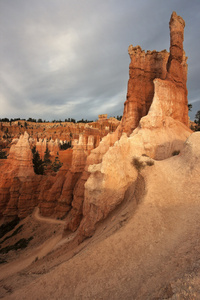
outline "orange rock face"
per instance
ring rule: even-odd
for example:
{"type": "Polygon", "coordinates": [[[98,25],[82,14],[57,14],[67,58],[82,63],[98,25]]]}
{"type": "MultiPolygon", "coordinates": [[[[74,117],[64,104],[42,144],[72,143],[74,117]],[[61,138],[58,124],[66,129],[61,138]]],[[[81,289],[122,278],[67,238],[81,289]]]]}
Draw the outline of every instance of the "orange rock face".
{"type": "Polygon", "coordinates": [[[145,53],[140,46],[134,47],[131,45],[128,50],[131,60],[129,68],[129,79],[128,84],[127,99],[124,105],[124,110],[121,127],[121,131],[125,132],[129,135],[138,125],[141,118],[148,114],[155,92],[160,95],[161,101],[161,105],[164,109],[164,114],[182,122],[188,126],[187,88],[186,86],[187,76],[187,63],[183,48],[184,31],[185,21],[174,12],[173,11],[170,21],[170,54],[165,50],[160,52],[152,51],[148,51],[145,53]],[[156,79],[156,83],[154,83],[154,79],[156,79]]]}
{"type": "MultiPolygon", "coordinates": [[[[66,217],[67,213],[70,212],[68,219],[72,220],[70,222],[70,229],[73,229],[72,223],[77,223],[79,226],[80,220],[80,215],[78,214],[82,212],[82,202],[77,204],[77,198],[79,198],[76,191],[81,194],[81,202],[83,199],[84,188],[78,188],[77,182],[80,178],[85,167],[87,157],[90,152],[94,147],[94,136],[89,136],[79,135],[79,140],[75,140],[73,144],[73,149],[72,156],[71,160],[70,165],[64,164],[56,176],[51,180],[49,177],[48,182],[49,186],[46,186],[41,192],[39,197],[40,203],[40,211],[43,216],[52,216],[62,218],[66,217]]],[[[78,184],[82,187],[82,184],[78,184]]],[[[69,153],[69,151],[65,154],[69,153]]]]}
{"type": "Polygon", "coordinates": [[[38,184],[41,179],[41,176],[36,176],[33,169],[32,158],[32,154],[28,140],[29,136],[26,132],[25,134],[21,136],[17,143],[11,146],[10,153],[8,157],[0,167],[1,171],[0,186],[0,215],[7,219],[11,219],[16,216],[22,218],[26,216],[32,212],[33,208],[37,205],[38,201],[37,197],[38,195],[38,184]]]}
{"type": "Polygon", "coordinates": [[[130,134],[138,125],[141,118],[147,114],[151,105],[153,99],[154,93],[154,88],[153,79],[158,78],[165,79],[167,71],[166,66],[168,60],[169,54],[167,51],[155,52],[157,51],[143,51],[140,46],[133,47],[131,44],[128,50],[131,60],[129,67],[129,79],[128,84],[127,99],[124,105],[124,111],[122,121],[122,131],[130,134]]]}
{"type": "Polygon", "coordinates": [[[171,39],[170,54],[165,51],[158,52],[154,51],[145,53],[139,46],[135,47],[129,46],[129,54],[131,58],[127,97],[125,104],[123,117],[121,123],[116,131],[113,135],[115,141],[112,145],[107,137],[103,139],[98,148],[94,149],[88,159],[94,158],[93,162],[88,167],[89,176],[85,185],[85,189],[83,205],[83,218],[79,227],[79,234],[80,240],[93,234],[97,223],[103,219],[123,201],[126,193],[130,194],[134,197],[135,188],[138,176],[136,169],[132,164],[133,156],[138,160],[141,159],[141,163],[145,166],[151,165],[151,158],[161,160],[172,156],[173,151],[182,149],[185,141],[191,134],[191,130],[187,127],[188,123],[187,91],[186,84],[187,65],[183,49],[183,39],[184,21],[173,12],[170,22],[170,35],[171,39]]]}

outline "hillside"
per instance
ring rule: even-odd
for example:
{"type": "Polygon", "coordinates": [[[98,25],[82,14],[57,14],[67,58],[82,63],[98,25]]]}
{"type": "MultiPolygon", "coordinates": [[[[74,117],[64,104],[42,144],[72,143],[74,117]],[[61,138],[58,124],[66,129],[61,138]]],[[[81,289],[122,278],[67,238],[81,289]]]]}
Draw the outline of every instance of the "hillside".
{"type": "Polygon", "coordinates": [[[145,167],[138,176],[136,187],[137,193],[133,194],[130,187],[121,206],[99,225],[95,235],[78,246],[75,234],[68,234],[59,246],[59,233],[62,225],[50,224],[44,221],[34,219],[34,215],[23,220],[24,226],[29,226],[29,235],[32,230],[34,237],[32,244],[18,258],[1,269],[1,295],[7,297],[4,299],[36,299],[40,298],[47,299],[122,299],[196,299],[200,298],[199,281],[200,270],[199,259],[200,244],[198,239],[200,210],[199,205],[200,188],[198,175],[200,170],[200,133],[195,133],[189,138],[180,154],[163,161],[155,161],[154,165],[145,167]],[[16,271],[14,267],[19,259],[20,272],[13,275],[16,271]],[[47,249],[52,251],[43,259],[41,253],[47,249]],[[31,257],[33,263],[28,267],[26,263],[27,257],[31,257]],[[44,229],[48,225],[48,236],[46,236],[44,229]],[[7,270],[11,270],[11,275],[6,278],[7,270]],[[13,294],[8,298],[8,288],[13,294]],[[44,233],[43,237],[37,233],[42,230],[44,233]],[[38,250],[38,244],[42,244],[47,237],[45,242],[38,250]],[[49,234],[53,231],[57,231],[53,235],[49,234]],[[24,262],[24,269],[20,268],[24,262]]]}

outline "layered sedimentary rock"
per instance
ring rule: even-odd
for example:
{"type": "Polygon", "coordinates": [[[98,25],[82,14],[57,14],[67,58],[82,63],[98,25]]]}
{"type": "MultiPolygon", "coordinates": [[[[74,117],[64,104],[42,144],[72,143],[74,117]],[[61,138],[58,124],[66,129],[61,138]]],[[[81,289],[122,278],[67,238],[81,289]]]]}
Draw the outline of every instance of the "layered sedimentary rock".
{"type": "Polygon", "coordinates": [[[108,150],[111,145],[112,147],[117,139],[118,141],[118,132],[116,131],[115,133],[109,134],[105,137],[102,140],[97,148],[93,149],[89,155],[87,157],[85,164],[85,166],[81,175],[75,186],[73,194],[72,208],[69,214],[66,219],[66,223],[65,230],[68,230],[75,231],[78,227],[79,226],[83,216],[83,204],[85,192],[85,184],[87,181],[90,174],[88,171],[89,166],[97,164],[101,162],[104,155],[108,150]]]}
{"type": "Polygon", "coordinates": [[[117,119],[113,118],[109,118],[102,121],[99,120],[94,122],[86,123],[59,122],[55,123],[45,122],[41,123],[25,121],[23,120],[8,122],[0,122],[0,139],[3,139],[3,141],[10,141],[15,138],[19,138],[21,134],[28,133],[30,137],[39,141],[39,139],[44,140],[44,139],[51,140],[55,140],[57,139],[68,142],[79,137],[80,133],[88,136],[92,134],[95,138],[95,147],[97,147],[100,140],[106,135],[110,132],[114,132],[119,124],[120,123],[117,119]]]}
{"type": "Polygon", "coordinates": [[[173,11],[170,21],[170,54],[165,50],[160,52],[152,51],[143,51],[140,46],[133,47],[131,44],[128,50],[131,60],[129,68],[129,79],[128,84],[127,99],[124,105],[124,111],[122,121],[122,126],[121,131],[130,134],[138,125],[141,118],[147,114],[152,103],[155,92],[161,97],[162,106],[163,110],[162,115],[171,117],[187,125],[188,125],[187,86],[186,88],[187,74],[187,59],[183,50],[184,28],[186,22],[173,11]]]}
{"type": "Polygon", "coordinates": [[[48,149],[50,155],[54,157],[55,157],[60,150],[60,145],[62,141],[59,140],[59,139],[47,141],[47,138],[41,139],[40,137],[39,141],[36,142],[36,149],[39,153],[41,159],[44,159],[45,153],[47,150],[48,149]]]}
{"type": "MultiPolygon", "coordinates": [[[[76,215],[76,220],[72,221],[79,224],[80,220],[77,211],[79,209],[74,196],[75,192],[78,188],[76,185],[78,180],[82,174],[84,170],[87,156],[94,147],[94,136],[88,136],[80,135],[78,140],[74,140],[73,145],[72,159],[69,165],[64,164],[61,168],[56,176],[48,179],[48,185],[41,192],[39,197],[40,203],[40,211],[43,216],[53,216],[57,217],[62,218],[66,217],[67,213],[72,210],[76,211],[71,213],[68,217],[71,221],[72,215],[76,215]]],[[[83,193],[84,189],[80,191],[83,193]]],[[[82,212],[82,205],[81,210],[82,212]]]]}
{"type": "Polygon", "coordinates": [[[134,194],[138,179],[138,170],[132,163],[134,157],[146,168],[153,163],[152,158],[158,160],[166,159],[172,155],[174,151],[181,151],[185,141],[192,132],[187,126],[188,122],[186,76],[187,65],[185,56],[183,50],[183,39],[184,21],[173,12],[170,22],[170,35],[171,39],[170,54],[165,51],[159,52],[149,52],[145,53],[139,46],[135,47],[129,46],[129,52],[131,59],[127,98],[125,105],[122,121],[116,132],[113,136],[115,141],[114,146],[110,145],[108,139],[102,140],[104,152],[102,156],[99,148],[93,150],[88,160],[88,162],[95,151],[98,158],[95,164],[88,166],[88,179],[85,185],[85,190],[83,206],[83,218],[79,228],[80,240],[93,234],[97,223],[103,219],[123,201],[126,193],[130,193],[134,194]],[[175,70],[177,67],[178,70],[177,75],[175,70]],[[99,149],[99,157],[97,153],[99,149]]]}
{"type": "Polygon", "coordinates": [[[11,147],[9,158],[5,163],[0,165],[3,175],[0,185],[0,215],[25,217],[34,207],[39,204],[41,215],[66,218],[66,230],[79,230],[80,240],[92,235],[98,222],[107,217],[109,213],[123,201],[126,193],[134,194],[138,179],[138,172],[131,162],[135,156],[140,162],[143,153],[142,163],[146,167],[152,163],[152,159],[161,160],[171,156],[174,150],[181,151],[184,143],[191,132],[186,125],[188,121],[187,96],[186,82],[187,78],[187,68],[186,59],[183,49],[183,39],[184,21],[173,12],[170,22],[170,34],[171,40],[170,53],[164,50],[160,52],[152,51],[145,52],[139,47],[129,46],[129,54],[131,59],[127,94],[122,121],[117,128],[118,123],[102,120],[93,124],[77,124],[70,127],[52,124],[47,130],[44,126],[36,138],[41,138],[36,146],[43,159],[47,146],[53,156],[59,151],[59,142],[57,138],[64,141],[73,141],[73,149],[66,152],[60,151],[63,165],[57,174],[50,174],[42,176],[35,175],[33,171],[31,148],[36,140],[34,136],[35,128],[28,128],[33,131],[31,140],[26,133],[11,147]]]}
{"type": "Polygon", "coordinates": [[[131,45],[128,50],[130,57],[131,61],[129,67],[129,77],[127,95],[127,99],[124,105],[124,111],[122,121],[122,131],[130,134],[138,125],[141,118],[147,114],[152,102],[154,94],[154,88],[153,79],[158,78],[165,79],[167,71],[166,67],[169,55],[169,53],[165,50],[160,52],[154,51],[148,51],[146,52],[139,46],[134,47],[131,45]]]}
{"type": "Polygon", "coordinates": [[[42,177],[36,176],[33,169],[32,158],[32,154],[28,140],[29,136],[26,132],[25,134],[20,136],[20,138],[17,143],[11,146],[10,151],[8,158],[1,167],[0,190],[0,214],[6,218],[11,219],[16,216],[20,217],[24,217],[31,213],[33,209],[38,203],[38,184],[42,177]]]}

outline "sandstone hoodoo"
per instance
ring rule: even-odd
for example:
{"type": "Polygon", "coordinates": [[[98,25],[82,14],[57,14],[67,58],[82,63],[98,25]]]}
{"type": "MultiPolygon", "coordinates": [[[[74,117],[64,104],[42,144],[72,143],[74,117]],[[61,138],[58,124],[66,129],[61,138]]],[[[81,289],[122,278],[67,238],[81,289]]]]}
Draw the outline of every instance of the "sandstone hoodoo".
{"type": "Polygon", "coordinates": [[[32,153],[29,142],[29,136],[26,132],[23,136],[22,134],[17,142],[11,146],[10,151],[8,158],[0,168],[0,210],[0,215],[8,220],[17,217],[23,218],[32,212],[34,208],[38,203],[38,192],[39,183],[41,178],[36,176],[33,169],[32,157],[32,153]]]}
{"type": "Polygon", "coordinates": [[[161,98],[160,104],[163,116],[169,116],[183,123],[188,126],[187,86],[186,88],[187,74],[187,57],[186,57],[183,49],[184,31],[185,23],[183,19],[174,12],[173,12],[169,23],[170,31],[170,54],[165,50],[159,52],[155,51],[148,51],[146,52],[139,46],[134,47],[131,45],[128,50],[131,60],[129,68],[129,79],[128,84],[127,99],[124,105],[124,111],[122,121],[122,131],[130,134],[138,125],[140,120],[143,116],[147,115],[152,103],[155,93],[159,94],[161,98]]]}
{"type": "MultiPolygon", "coordinates": [[[[126,99],[122,118],[108,118],[107,114],[101,114],[97,122],[81,123],[61,122],[57,124],[38,124],[25,122],[10,124],[6,123],[0,124],[0,136],[4,136],[0,145],[4,145],[5,153],[0,162],[0,218],[2,223],[15,219],[19,223],[1,238],[0,257],[1,270],[0,275],[0,297],[7,299],[173,299],[200,299],[199,281],[200,271],[199,255],[200,251],[199,239],[200,197],[200,133],[192,133],[188,126],[187,82],[187,60],[183,48],[185,21],[173,11],[170,21],[170,51],[143,51],[140,46],[129,46],[128,51],[130,56],[129,77],[126,99]],[[42,174],[36,171],[36,158],[44,168],[42,174]],[[20,244],[28,248],[19,250],[20,244]]],[[[12,225],[3,223],[3,231],[12,225]]]]}
{"type": "Polygon", "coordinates": [[[140,46],[129,46],[129,53],[131,60],[129,71],[129,80],[128,85],[127,98],[121,123],[113,135],[112,144],[109,137],[105,137],[102,141],[100,146],[94,150],[92,152],[88,159],[95,154],[98,159],[97,164],[90,165],[87,169],[90,174],[85,185],[85,191],[83,205],[83,219],[80,225],[80,239],[91,235],[94,233],[97,223],[103,219],[121,203],[123,202],[125,195],[130,188],[134,195],[133,182],[135,187],[138,179],[137,173],[131,166],[133,156],[138,156],[145,155],[157,160],[165,159],[171,156],[174,151],[182,149],[185,141],[191,133],[188,124],[187,87],[186,88],[187,70],[186,59],[183,48],[183,33],[185,24],[182,18],[173,11],[170,22],[170,54],[165,50],[160,52],[152,51],[143,52],[140,46]],[[113,174],[119,174],[114,177],[113,174]],[[176,67],[178,71],[176,75],[176,67]]]}

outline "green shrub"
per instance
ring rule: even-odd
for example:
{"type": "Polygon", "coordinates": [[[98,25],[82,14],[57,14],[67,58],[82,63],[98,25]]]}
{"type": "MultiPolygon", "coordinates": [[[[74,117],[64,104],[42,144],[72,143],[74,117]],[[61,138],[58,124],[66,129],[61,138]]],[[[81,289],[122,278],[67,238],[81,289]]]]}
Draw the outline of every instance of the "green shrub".
{"type": "Polygon", "coordinates": [[[148,160],[150,161],[146,161],[146,165],[149,166],[153,166],[154,165],[154,161],[152,160],[148,160]]]}
{"type": "Polygon", "coordinates": [[[44,163],[40,158],[39,152],[37,151],[35,145],[32,149],[33,156],[32,163],[33,161],[34,172],[39,175],[43,175],[44,173],[44,163]]]}
{"type": "Polygon", "coordinates": [[[56,155],[54,162],[53,162],[51,167],[54,172],[56,172],[60,169],[63,164],[62,164],[57,156],[56,155]]]}
{"type": "Polygon", "coordinates": [[[60,144],[60,149],[65,150],[72,147],[71,145],[71,141],[67,142],[66,142],[62,144],[60,144]]]}
{"type": "Polygon", "coordinates": [[[4,224],[3,223],[0,227],[0,238],[2,238],[5,234],[14,229],[15,226],[19,223],[20,219],[18,217],[16,218],[12,221],[8,223],[4,224]]]}
{"type": "Polygon", "coordinates": [[[138,158],[134,157],[133,157],[132,161],[132,165],[138,170],[138,173],[142,168],[143,170],[144,166],[143,162],[141,162],[138,158]]]}
{"type": "MultiPolygon", "coordinates": [[[[154,161],[152,160],[147,160],[143,161],[139,159],[141,158],[133,157],[132,161],[132,165],[135,167],[138,172],[139,172],[146,166],[152,166],[154,165],[154,161]]],[[[147,155],[143,155],[141,156],[145,156],[147,155]]]]}
{"type": "Polygon", "coordinates": [[[24,225],[20,225],[12,234],[4,238],[2,242],[1,243],[5,242],[6,240],[14,236],[20,232],[23,226],[24,225]]]}
{"type": "Polygon", "coordinates": [[[31,237],[28,239],[23,238],[21,239],[13,245],[5,247],[1,249],[0,248],[0,253],[4,253],[3,254],[7,253],[12,250],[14,250],[23,249],[27,247],[29,243],[33,238],[34,237],[31,237]]]}
{"type": "Polygon", "coordinates": [[[174,156],[179,155],[180,151],[181,150],[175,150],[174,152],[173,150],[172,156],[174,156]]]}
{"type": "Polygon", "coordinates": [[[0,159],[7,159],[7,157],[6,152],[0,149],[0,159]]]}

